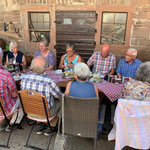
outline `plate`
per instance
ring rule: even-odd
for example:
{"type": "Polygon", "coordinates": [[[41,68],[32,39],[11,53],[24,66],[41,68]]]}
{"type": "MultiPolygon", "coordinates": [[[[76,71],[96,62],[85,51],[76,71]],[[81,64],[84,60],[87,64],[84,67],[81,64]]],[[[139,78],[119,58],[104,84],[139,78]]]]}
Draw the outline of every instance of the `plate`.
{"type": "Polygon", "coordinates": [[[57,69],[55,73],[58,74],[63,74],[62,70],[60,69],[58,69],[58,71],[57,69]]]}
{"type": "Polygon", "coordinates": [[[100,75],[100,78],[104,78],[106,76],[104,75],[100,75]]]}

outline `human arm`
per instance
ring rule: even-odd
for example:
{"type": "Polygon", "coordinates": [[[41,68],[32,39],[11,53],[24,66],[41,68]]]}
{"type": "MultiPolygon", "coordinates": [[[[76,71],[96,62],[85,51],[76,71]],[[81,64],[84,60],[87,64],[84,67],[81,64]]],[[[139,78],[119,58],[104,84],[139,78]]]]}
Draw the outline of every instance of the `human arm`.
{"type": "Polygon", "coordinates": [[[108,75],[113,75],[115,72],[114,68],[112,68],[108,75]]]}
{"type": "Polygon", "coordinates": [[[66,96],[67,95],[69,94],[71,82],[70,81],[67,85],[65,92],[66,96]]]}
{"type": "Polygon", "coordinates": [[[8,59],[8,54],[6,57],[6,65],[9,65],[10,63],[8,59]]]}
{"type": "Polygon", "coordinates": [[[121,59],[118,64],[118,66],[116,72],[118,77],[120,78],[121,76],[121,59]]]}
{"type": "Polygon", "coordinates": [[[48,63],[48,68],[47,66],[46,70],[53,70],[55,65],[55,56],[52,51],[49,51],[48,56],[47,55],[46,59],[48,63]]]}
{"type": "Polygon", "coordinates": [[[94,83],[93,82],[94,86],[96,95],[96,97],[99,97],[97,85],[94,83]]]}
{"type": "Polygon", "coordinates": [[[23,67],[27,65],[25,55],[23,55],[22,59],[22,63],[21,64],[23,67]]]}
{"type": "Polygon", "coordinates": [[[10,73],[8,73],[7,84],[8,84],[8,88],[10,92],[12,97],[15,98],[19,97],[18,96],[18,92],[15,81],[10,73]]]}
{"type": "Polygon", "coordinates": [[[82,62],[82,60],[81,56],[79,56],[77,62],[82,62]]]}
{"type": "MultiPolygon", "coordinates": [[[[1,54],[0,56],[0,63],[1,61],[1,54]]],[[[0,64],[2,65],[1,62],[0,64]]]]}
{"type": "Polygon", "coordinates": [[[61,69],[65,68],[64,63],[64,54],[61,58],[59,66],[60,70],[61,69]]]}
{"type": "Polygon", "coordinates": [[[89,67],[93,65],[94,64],[95,56],[96,58],[95,52],[89,59],[87,62],[87,64],[89,67]]]}
{"type": "Polygon", "coordinates": [[[54,69],[54,65],[52,65],[46,68],[47,72],[49,70],[53,70],[54,69]]]}
{"type": "Polygon", "coordinates": [[[115,73],[116,63],[116,58],[113,54],[112,59],[112,67],[108,75],[113,75],[115,73]]]}
{"type": "Polygon", "coordinates": [[[11,91],[11,95],[13,98],[17,98],[18,96],[18,91],[16,90],[12,92],[11,91]]]}

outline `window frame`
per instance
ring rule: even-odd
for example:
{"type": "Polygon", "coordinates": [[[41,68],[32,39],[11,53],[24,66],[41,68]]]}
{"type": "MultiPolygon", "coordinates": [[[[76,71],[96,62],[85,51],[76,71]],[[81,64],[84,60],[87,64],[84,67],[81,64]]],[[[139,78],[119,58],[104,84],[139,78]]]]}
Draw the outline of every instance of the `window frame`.
{"type": "MultiPolygon", "coordinates": [[[[48,11],[28,11],[27,15],[28,19],[28,26],[29,38],[29,42],[38,42],[41,40],[37,41],[32,41],[31,34],[31,32],[35,32],[44,33],[44,32],[49,34],[49,39],[48,40],[50,44],[51,38],[51,31],[50,16],[50,12],[48,11]],[[43,14],[45,13],[46,15],[46,13],[49,14],[49,29],[33,29],[29,28],[31,27],[32,20],[31,19],[31,14],[33,13],[37,14],[35,13],[40,14],[40,13],[43,14]]],[[[44,24],[43,21],[42,23],[44,24]]],[[[33,24],[32,25],[33,27],[33,24]]]]}
{"type": "MultiPolygon", "coordinates": [[[[125,14],[126,13],[126,22],[124,23],[125,27],[124,40],[123,39],[124,43],[123,41],[122,44],[121,43],[119,44],[113,43],[113,38],[112,36],[111,43],[110,42],[106,42],[107,43],[111,44],[112,45],[125,45],[126,34],[127,28],[128,16],[128,12],[116,12],[112,11],[113,12],[109,11],[102,11],[102,13],[101,17],[102,15],[101,22],[100,37],[100,44],[104,44],[106,43],[104,42],[102,42],[102,36],[103,32],[102,34],[103,26],[105,24],[112,24],[113,27],[115,24],[118,24],[114,22],[115,16],[114,17],[113,22],[111,23],[107,23],[103,22],[103,19],[104,13],[111,13],[109,14],[114,13],[115,14],[120,13],[124,13],[125,14]]],[[[115,38],[114,39],[115,41],[115,38]]]]}

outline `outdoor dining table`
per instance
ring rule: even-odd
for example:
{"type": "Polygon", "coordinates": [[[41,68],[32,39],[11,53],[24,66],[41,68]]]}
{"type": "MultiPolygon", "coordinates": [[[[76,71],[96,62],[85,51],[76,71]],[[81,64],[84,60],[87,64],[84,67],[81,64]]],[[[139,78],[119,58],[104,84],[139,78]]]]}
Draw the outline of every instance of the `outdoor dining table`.
{"type": "MultiPolygon", "coordinates": [[[[103,82],[97,82],[96,84],[99,91],[100,92],[104,93],[108,98],[111,102],[113,102],[121,97],[120,96],[120,95],[124,84],[119,84],[111,83],[106,81],[105,82],[103,78],[102,81],[103,82]]],[[[74,79],[68,78],[63,78],[63,74],[56,74],[56,71],[54,70],[52,71],[46,71],[46,74],[55,80],[60,87],[66,87],[68,82],[74,79]]]]}

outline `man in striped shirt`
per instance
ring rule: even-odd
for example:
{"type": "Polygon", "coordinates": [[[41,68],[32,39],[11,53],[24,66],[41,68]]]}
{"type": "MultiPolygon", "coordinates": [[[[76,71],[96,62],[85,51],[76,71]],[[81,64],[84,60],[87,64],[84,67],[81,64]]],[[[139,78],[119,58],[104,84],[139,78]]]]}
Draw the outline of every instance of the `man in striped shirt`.
{"type": "Polygon", "coordinates": [[[90,58],[87,63],[89,67],[93,65],[94,65],[93,68],[93,72],[98,72],[103,75],[110,75],[114,74],[115,71],[114,70],[116,66],[116,60],[115,56],[111,53],[110,52],[110,45],[108,44],[104,44],[101,49],[101,51],[95,52],[90,58]]]}

